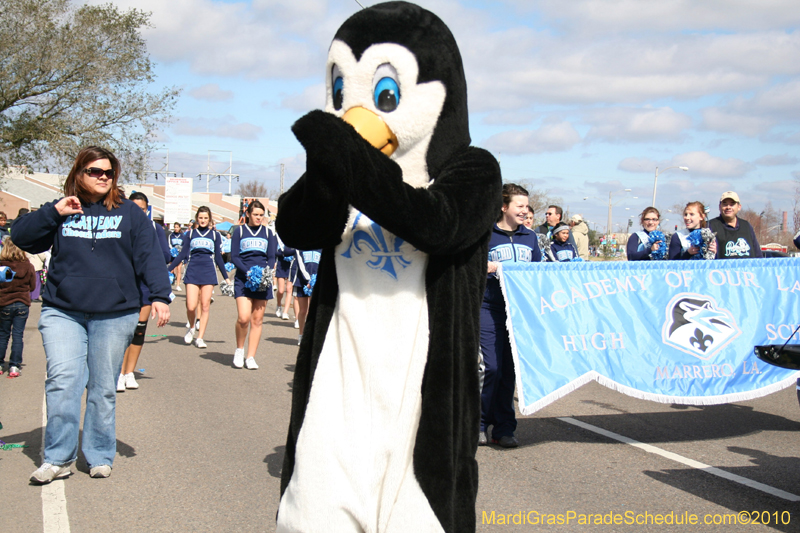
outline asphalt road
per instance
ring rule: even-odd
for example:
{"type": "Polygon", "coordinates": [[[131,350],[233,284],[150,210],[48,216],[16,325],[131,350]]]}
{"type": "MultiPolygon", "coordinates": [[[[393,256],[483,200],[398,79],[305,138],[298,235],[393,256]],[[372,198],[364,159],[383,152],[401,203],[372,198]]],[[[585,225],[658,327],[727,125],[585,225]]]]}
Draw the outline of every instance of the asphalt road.
{"type": "MultiPolygon", "coordinates": [[[[65,507],[71,532],[274,531],[297,339],[292,323],[275,318],[273,302],[268,305],[258,358],[260,370],[233,369],[235,307],[233,299],[216,295],[204,351],[183,343],[185,312],[183,295],[173,303],[171,324],[159,331],[151,325],[137,373],[140,389],[119,394],[117,406],[118,453],[110,479],[91,479],[81,456],[74,475],[45,489],[29,484],[28,478],[41,462],[45,358],[36,326],[41,305],[34,303],[26,331],[25,364],[20,379],[0,378],[0,440],[29,446],[0,452],[0,532],[56,532],[59,518],[52,510],[65,507]],[[53,501],[55,489],[66,504],[53,501]]],[[[800,531],[800,503],[708,473],[700,468],[613,439],[563,420],[567,417],[800,497],[800,411],[794,387],[755,401],[707,407],[686,407],[635,400],[592,382],[530,417],[520,417],[517,436],[522,445],[517,450],[479,447],[480,485],[477,507],[478,531],[702,531],[717,532],[765,530],[800,531]],[[770,525],[731,525],[732,517],[741,511],[770,525]],[[678,522],[697,516],[697,525],[655,525],[656,514],[678,522]],[[554,525],[535,524],[544,515],[553,515],[554,525]],[[728,523],[703,525],[704,520],[728,523]],[[580,523],[582,514],[591,523],[580,523]]]]}

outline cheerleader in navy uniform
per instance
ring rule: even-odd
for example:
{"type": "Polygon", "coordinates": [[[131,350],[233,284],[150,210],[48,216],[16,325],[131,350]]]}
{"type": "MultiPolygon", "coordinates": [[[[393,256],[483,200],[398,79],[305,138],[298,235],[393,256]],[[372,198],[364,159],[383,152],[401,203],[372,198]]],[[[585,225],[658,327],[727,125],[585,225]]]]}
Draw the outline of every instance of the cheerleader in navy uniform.
{"type": "MultiPolygon", "coordinates": [[[[179,254],[182,249],[184,232],[182,232],[180,223],[174,222],[173,231],[169,236],[168,240],[171,248],[176,248],[179,254]]],[[[173,288],[174,291],[180,291],[182,264],[178,264],[172,272],[175,277],[173,288]]]]}
{"type": "MultiPolygon", "coordinates": [[[[708,227],[705,205],[700,202],[696,201],[687,204],[683,212],[683,216],[685,228],[680,230],[673,234],[669,244],[668,255],[668,259],[673,260],[682,260],[691,259],[702,250],[692,245],[689,240],[689,235],[695,230],[708,227]]],[[[709,244],[709,250],[715,254],[716,252],[716,239],[709,244]]]]}
{"type": "Polygon", "coordinates": [[[278,235],[277,263],[276,261],[275,277],[277,281],[277,288],[276,303],[277,305],[276,316],[285,320],[289,319],[288,311],[292,304],[292,286],[290,282],[291,276],[292,264],[294,257],[294,253],[290,252],[286,253],[283,243],[278,235]],[[281,303],[285,295],[285,300],[282,308],[281,303]]]}
{"type": "Polygon", "coordinates": [[[287,247],[284,247],[284,254],[292,253],[294,256],[294,260],[292,264],[291,275],[295,301],[296,326],[299,330],[298,346],[301,342],[309,306],[310,297],[316,280],[316,276],[322,249],[305,251],[287,247]]]}
{"type": "Polygon", "coordinates": [[[213,288],[217,283],[217,276],[214,267],[215,263],[225,283],[229,283],[221,254],[221,235],[210,227],[211,219],[211,212],[209,208],[201,205],[196,214],[197,229],[190,230],[183,238],[182,250],[178,256],[173,259],[168,268],[172,270],[185,259],[188,259],[184,280],[186,291],[186,301],[188,324],[188,330],[184,338],[186,344],[192,344],[195,329],[191,326],[195,323],[198,302],[201,310],[198,336],[194,341],[197,348],[207,348],[203,338],[208,321],[213,288]]]}
{"type": "Polygon", "coordinates": [[[257,200],[252,200],[245,212],[247,224],[234,229],[231,239],[231,260],[235,267],[234,290],[238,314],[235,330],[237,348],[234,353],[233,366],[241,369],[245,364],[248,369],[257,369],[258,366],[254,358],[260,338],[266,301],[273,298],[271,285],[264,291],[255,291],[248,287],[248,272],[255,266],[262,268],[265,274],[271,269],[275,262],[277,246],[277,237],[266,225],[262,225],[265,211],[263,204],[257,200]],[[248,325],[250,333],[247,349],[246,360],[244,347],[248,332],[248,325]]]}
{"type": "Polygon", "coordinates": [[[660,239],[651,245],[650,242],[650,233],[658,229],[660,221],[660,212],[654,207],[647,207],[642,213],[640,217],[640,222],[644,231],[639,231],[632,234],[629,239],[626,246],[626,254],[629,261],[650,260],[652,252],[656,252],[663,243],[660,239]]]}

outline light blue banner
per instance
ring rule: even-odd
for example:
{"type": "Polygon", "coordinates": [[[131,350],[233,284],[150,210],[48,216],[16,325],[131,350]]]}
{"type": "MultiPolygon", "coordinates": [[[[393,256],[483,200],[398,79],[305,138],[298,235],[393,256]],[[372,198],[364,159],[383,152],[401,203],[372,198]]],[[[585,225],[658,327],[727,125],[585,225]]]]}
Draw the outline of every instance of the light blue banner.
{"type": "MultiPolygon", "coordinates": [[[[786,343],[800,321],[800,258],[776,258],[735,260],[547,263],[502,263],[500,278],[506,300],[510,337],[517,373],[517,391],[521,413],[529,415],[593,379],[604,385],[634,397],[668,403],[701,405],[743,401],[769,394],[793,384],[800,373],[775,367],[758,360],[752,351],[755,345],[786,343]]],[[[789,342],[798,343],[799,334],[789,342]]]]}

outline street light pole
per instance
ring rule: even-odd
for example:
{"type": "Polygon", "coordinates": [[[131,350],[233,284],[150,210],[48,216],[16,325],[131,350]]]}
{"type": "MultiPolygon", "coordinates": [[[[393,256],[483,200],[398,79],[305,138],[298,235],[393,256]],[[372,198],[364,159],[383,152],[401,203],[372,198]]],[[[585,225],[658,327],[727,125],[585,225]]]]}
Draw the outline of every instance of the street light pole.
{"type": "Polygon", "coordinates": [[[613,231],[612,224],[612,196],[614,192],[631,192],[631,189],[623,189],[625,190],[611,191],[609,192],[608,211],[608,218],[607,235],[611,235],[613,231]]]}
{"type": "MultiPolygon", "coordinates": [[[[653,193],[653,197],[651,206],[655,208],[656,197],[657,183],[658,177],[660,173],[657,166],[655,170],[655,175],[653,193]]],[[[688,171],[690,168],[683,166],[674,166],[672,167],[668,167],[661,171],[662,173],[666,171],[671,169],[678,168],[683,171],[688,171]]]]}

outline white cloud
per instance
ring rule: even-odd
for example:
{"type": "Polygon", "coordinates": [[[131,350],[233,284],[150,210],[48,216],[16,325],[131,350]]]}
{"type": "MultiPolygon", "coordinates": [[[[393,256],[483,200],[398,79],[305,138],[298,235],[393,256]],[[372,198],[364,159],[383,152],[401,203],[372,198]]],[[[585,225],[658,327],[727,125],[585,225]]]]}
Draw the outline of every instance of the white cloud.
{"type": "Polygon", "coordinates": [[[766,155],[756,159],[753,163],[754,165],[765,166],[785,166],[797,164],[800,160],[796,157],[785,154],[780,155],[766,155]]]}
{"type": "Polygon", "coordinates": [[[599,140],[611,142],[621,142],[679,141],[682,137],[684,131],[692,125],[692,119],[687,115],[675,111],[669,107],[653,108],[607,108],[591,110],[585,114],[585,121],[593,125],[586,137],[586,141],[599,140]]]}
{"type": "Polygon", "coordinates": [[[727,133],[737,133],[752,137],[767,134],[775,125],[786,122],[795,123],[800,120],[800,80],[792,80],[774,85],[758,92],[751,98],[738,97],[726,106],[709,108],[702,110],[703,120],[700,128],[727,133]]]}
{"type": "Polygon", "coordinates": [[[177,135],[200,136],[208,136],[228,138],[243,140],[257,140],[259,136],[263,131],[263,128],[246,122],[236,123],[232,116],[227,116],[221,119],[217,118],[206,118],[200,117],[196,118],[186,117],[179,118],[170,130],[177,135]]]}
{"type": "Polygon", "coordinates": [[[790,29],[800,24],[800,13],[794,0],[761,0],[755,10],[752,0],[704,0],[700,2],[691,0],[571,0],[567,2],[556,0],[504,0],[522,10],[533,9],[539,11],[552,22],[567,29],[597,32],[638,31],[682,31],[686,29],[758,30],[778,27],[790,29]]]}
{"type": "Polygon", "coordinates": [[[508,112],[500,112],[490,113],[483,117],[481,121],[482,124],[491,125],[526,125],[531,123],[537,118],[536,114],[528,112],[516,112],[510,111],[508,112]]]}
{"type": "Polygon", "coordinates": [[[204,101],[216,102],[232,100],[234,96],[233,91],[221,89],[218,83],[210,83],[189,90],[188,93],[193,98],[204,101]]]}
{"type": "Polygon", "coordinates": [[[559,152],[569,150],[581,141],[580,135],[569,122],[545,123],[541,128],[534,130],[527,130],[507,131],[494,135],[482,143],[484,147],[496,153],[507,154],[538,154],[548,152],[559,152]]]}
{"type": "Polygon", "coordinates": [[[645,157],[629,157],[620,161],[617,168],[623,171],[637,173],[654,173],[654,170],[658,164],[657,162],[645,157]]]}
{"type": "Polygon", "coordinates": [[[689,167],[689,171],[693,177],[731,178],[739,178],[743,176],[753,168],[753,166],[739,159],[733,157],[725,159],[711,155],[706,152],[700,151],[695,151],[678,155],[674,157],[668,166],[685,166],[689,167]]]}
{"type": "Polygon", "coordinates": [[[750,137],[754,137],[767,132],[776,124],[776,120],[770,117],[756,114],[736,112],[730,109],[720,108],[707,108],[702,111],[702,121],[700,125],[700,129],[715,131],[723,133],[730,133],[741,134],[750,137]]]}
{"type": "MultiPolygon", "coordinates": [[[[251,5],[245,2],[215,2],[211,0],[116,0],[116,4],[124,8],[131,7],[152,12],[151,21],[153,28],[143,31],[150,52],[155,60],[166,63],[187,61],[195,74],[242,75],[252,78],[301,78],[316,73],[324,62],[327,46],[336,29],[346,16],[355,11],[323,0],[296,0],[289,2],[274,0],[257,0],[251,5]]],[[[102,3],[106,0],[91,0],[92,3],[102,3]]]]}
{"type": "Polygon", "coordinates": [[[281,102],[281,107],[304,113],[314,109],[323,109],[325,105],[326,92],[325,83],[322,82],[314,85],[307,86],[302,92],[285,96],[281,102]]]}

